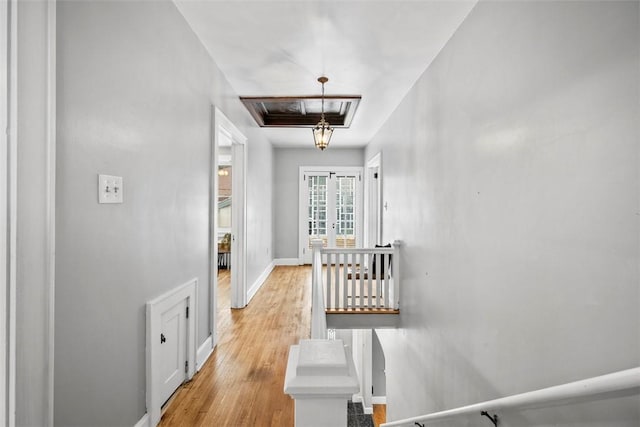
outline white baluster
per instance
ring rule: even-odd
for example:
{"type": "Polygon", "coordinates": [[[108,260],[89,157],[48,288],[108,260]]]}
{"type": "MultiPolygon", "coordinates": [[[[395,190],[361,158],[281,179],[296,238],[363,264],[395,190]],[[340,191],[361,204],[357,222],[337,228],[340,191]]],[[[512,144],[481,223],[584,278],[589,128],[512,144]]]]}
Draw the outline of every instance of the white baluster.
{"type": "Polygon", "coordinates": [[[375,298],[375,307],[380,307],[380,299],[382,290],[381,279],[382,258],[380,252],[375,254],[376,259],[375,278],[376,289],[375,298]]]}
{"type": "Polygon", "coordinates": [[[332,308],[332,298],[331,300],[332,292],[332,283],[331,279],[333,258],[333,254],[326,254],[326,293],[327,308],[332,308]]]}
{"type": "MultiPolygon", "coordinates": [[[[372,277],[374,273],[372,268],[374,263],[370,262],[368,267],[367,280],[367,286],[368,304],[368,308],[372,308],[372,277]]],[[[372,255],[371,259],[376,256],[372,255]]]]}
{"type": "Polygon", "coordinates": [[[389,308],[389,284],[390,286],[389,279],[389,262],[390,254],[383,254],[383,271],[382,275],[383,275],[384,290],[383,294],[384,296],[384,300],[383,304],[385,308],[389,308]]]}
{"type": "Polygon", "coordinates": [[[342,309],[347,308],[348,304],[347,302],[348,288],[348,255],[347,253],[343,253],[343,283],[342,281],[343,289],[342,287],[343,302],[342,309]]]}
{"type": "Polygon", "coordinates": [[[359,272],[360,288],[359,307],[362,308],[364,307],[364,274],[365,276],[364,264],[365,254],[361,253],[359,259],[359,272]]]}
{"type": "Polygon", "coordinates": [[[351,257],[351,302],[349,308],[355,308],[356,304],[356,254],[352,252],[351,257]]]}
{"type": "Polygon", "coordinates": [[[341,283],[342,256],[342,255],[338,253],[336,256],[335,286],[334,291],[335,307],[336,309],[340,308],[341,300],[341,294],[342,290],[341,283]]]}

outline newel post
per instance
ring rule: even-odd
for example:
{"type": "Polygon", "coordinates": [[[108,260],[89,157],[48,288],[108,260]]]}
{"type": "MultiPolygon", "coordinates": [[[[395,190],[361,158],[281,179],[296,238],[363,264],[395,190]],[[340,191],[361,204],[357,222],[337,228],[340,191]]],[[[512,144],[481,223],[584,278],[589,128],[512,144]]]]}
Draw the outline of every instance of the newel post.
{"type": "Polygon", "coordinates": [[[394,305],[393,309],[399,309],[400,299],[400,291],[401,271],[400,264],[401,266],[400,251],[403,242],[399,240],[395,240],[392,245],[393,249],[393,264],[392,269],[394,292],[394,299],[393,303],[394,305]]]}
{"type": "Polygon", "coordinates": [[[347,427],[348,417],[348,402],[359,389],[359,383],[353,358],[341,340],[324,340],[312,339],[301,341],[299,345],[291,346],[286,370],[284,392],[290,395],[295,401],[295,427],[347,427]]]}
{"type": "Polygon", "coordinates": [[[313,239],[311,240],[312,252],[312,260],[315,259],[316,253],[317,253],[322,250],[324,244],[322,239],[313,239]]]}

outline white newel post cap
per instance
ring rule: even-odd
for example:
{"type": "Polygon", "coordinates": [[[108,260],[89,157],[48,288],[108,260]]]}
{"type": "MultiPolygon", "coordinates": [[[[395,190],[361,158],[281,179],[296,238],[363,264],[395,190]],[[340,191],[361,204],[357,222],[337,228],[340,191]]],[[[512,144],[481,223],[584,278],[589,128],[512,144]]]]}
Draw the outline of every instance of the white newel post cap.
{"type": "Polygon", "coordinates": [[[311,239],[311,245],[313,249],[314,250],[318,249],[322,249],[324,245],[324,241],[321,239],[311,239]]]}
{"type": "Polygon", "coordinates": [[[332,340],[310,339],[300,341],[299,345],[290,346],[290,350],[285,378],[284,391],[296,400],[296,427],[326,426],[331,425],[337,427],[347,424],[347,401],[351,399],[353,395],[359,391],[359,384],[353,359],[341,340],[332,340]]]}

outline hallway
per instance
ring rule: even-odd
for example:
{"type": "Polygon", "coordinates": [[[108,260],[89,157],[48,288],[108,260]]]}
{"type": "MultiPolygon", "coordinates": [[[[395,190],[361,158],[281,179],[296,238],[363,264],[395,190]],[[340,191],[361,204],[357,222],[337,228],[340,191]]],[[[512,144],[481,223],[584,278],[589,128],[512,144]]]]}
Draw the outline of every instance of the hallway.
{"type": "MultiPolygon", "coordinates": [[[[392,421],[633,369],[640,366],[640,120],[640,1],[347,0],[340,2],[179,0],[127,1],[1,0],[0,119],[0,211],[0,324],[0,426],[156,426],[158,411],[155,395],[147,349],[160,340],[148,332],[147,304],[197,279],[198,286],[189,319],[187,372],[191,377],[199,353],[201,369],[167,407],[163,425],[292,425],[294,402],[282,392],[288,347],[309,336],[310,269],[291,267],[309,252],[302,236],[354,222],[357,247],[403,241],[396,267],[402,278],[398,324],[377,334],[384,358],[385,387],[373,388],[387,399],[387,418],[392,421]],[[240,292],[230,294],[244,304],[249,292],[265,284],[247,308],[211,314],[211,249],[220,226],[214,190],[220,181],[216,166],[234,156],[221,143],[237,130],[244,157],[234,172],[244,197],[232,194],[246,215],[230,223],[241,228],[240,292]],[[356,189],[344,193],[362,202],[339,218],[329,186],[317,185],[318,216],[304,212],[311,181],[301,171],[314,169],[337,181],[343,168],[362,168],[356,189]],[[264,104],[281,97],[307,128],[271,126],[277,106],[265,105],[265,115],[254,116],[245,101],[264,104]],[[317,149],[312,132],[324,113],[334,131],[328,150],[317,149]],[[359,99],[357,112],[349,106],[350,126],[342,125],[347,108],[343,97],[359,99]],[[210,331],[217,321],[214,353],[210,331]]],[[[504,426],[640,427],[640,404],[627,396],[591,404],[571,404],[498,414],[504,426]]]]}
{"type": "Polygon", "coordinates": [[[159,426],[282,426],[293,425],[294,401],[282,391],[289,346],[310,335],[310,309],[311,267],[296,267],[280,266],[275,268],[263,286],[246,308],[239,310],[229,310],[229,276],[221,274],[218,292],[218,309],[219,341],[215,350],[199,373],[176,393],[159,426]]]}

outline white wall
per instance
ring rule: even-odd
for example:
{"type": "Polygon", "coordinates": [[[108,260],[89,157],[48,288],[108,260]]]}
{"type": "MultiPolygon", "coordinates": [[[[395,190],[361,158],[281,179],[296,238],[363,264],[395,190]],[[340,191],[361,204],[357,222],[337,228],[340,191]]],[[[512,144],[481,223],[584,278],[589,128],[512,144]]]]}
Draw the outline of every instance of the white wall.
{"type": "Polygon", "coordinates": [[[264,136],[242,104],[238,100],[236,95],[234,104],[237,120],[241,117],[248,140],[247,165],[247,228],[246,232],[247,240],[247,288],[250,288],[273,260],[273,240],[275,233],[273,226],[273,198],[274,150],[271,144],[264,136]]]}
{"type": "Polygon", "coordinates": [[[372,337],[372,385],[373,389],[372,396],[386,396],[386,386],[385,363],[384,353],[379,340],[376,330],[373,330],[372,337]]]}
{"type": "MultiPolygon", "coordinates": [[[[639,98],[639,2],[485,2],[481,0],[367,148],[365,159],[382,150],[384,200],[389,205],[384,214],[384,241],[403,239],[401,329],[379,331],[387,362],[388,419],[392,420],[541,388],[638,366],[640,358],[639,293],[639,98]]],[[[637,426],[640,418],[638,397],[511,414],[500,414],[504,427],[536,425],[637,426]]],[[[457,425],[481,425],[479,416],[470,420],[458,420],[457,425]]]]}
{"type": "MultiPolygon", "coordinates": [[[[298,258],[298,250],[299,176],[299,166],[363,166],[363,149],[341,149],[329,146],[324,152],[314,148],[274,148],[274,181],[273,185],[274,191],[274,258],[298,258]]],[[[314,141],[310,139],[310,145],[314,141]]]]}
{"type": "Polygon", "coordinates": [[[87,2],[63,1],[58,4],[58,146],[55,411],[55,425],[133,425],[145,414],[145,302],[197,276],[198,280],[198,345],[209,335],[208,259],[211,137],[211,104],[216,105],[248,137],[248,255],[247,280],[250,285],[270,262],[272,219],[271,215],[272,149],[172,2],[168,1],[87,2]],[[98,172],[124,177],[124,204],[98,205],[96,190],[98,172]]]}

